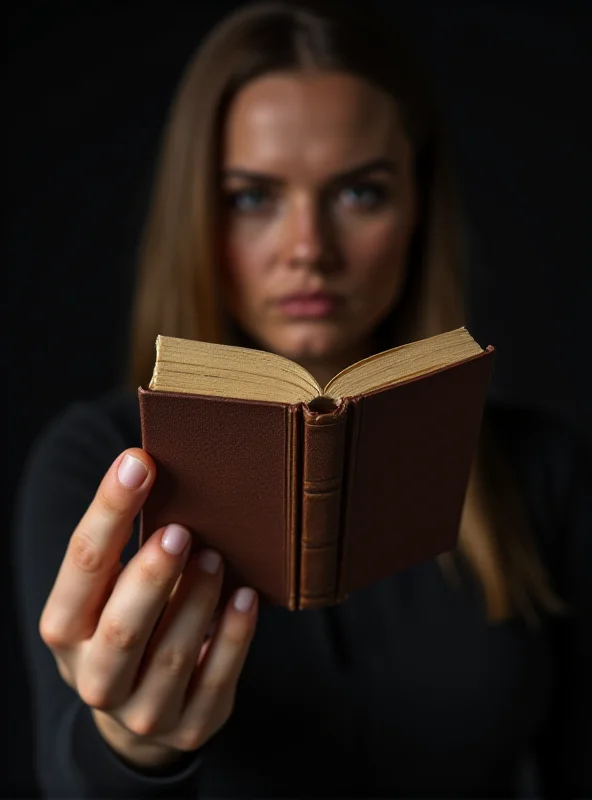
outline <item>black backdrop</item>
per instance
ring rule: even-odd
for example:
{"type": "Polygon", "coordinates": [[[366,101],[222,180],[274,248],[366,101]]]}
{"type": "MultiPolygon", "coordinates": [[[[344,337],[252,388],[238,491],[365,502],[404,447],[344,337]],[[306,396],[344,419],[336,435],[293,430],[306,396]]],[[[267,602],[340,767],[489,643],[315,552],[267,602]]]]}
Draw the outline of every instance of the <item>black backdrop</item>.
{"type": "MultiPolygon", "coordinates": [[[[28,448],[48,420],[70,401],[94,397],[121,379],[125,354],[126,317],[133,283],[133,261],[161,126],[173,88],[193,47],[214,20],[237,3],[86,2],[27,3],[2,12],[9,37],[4,60],[2,92],[7,143],[2,151],[6,226],[1,242],[4,456],[1,496],[5,535],[2,540],[2,687],[0,797],[35,796],[28,717],[30,709],[12,610],[10,534],[13,497],[28,448]]],[[[470,227],[474,266],[471,290],[471,329],[482,344],[493,343],[499,348],[492,391],[504,401],[543,408],[592,439],[587,382],[592,361],[586,336],[592,296],[590,225],[592,170],[589,88],[592,64],[589,3],[564,2],[458,4],[423,0],[405,3],[383,1],[397,11],[433,72],[451,130],[470,227]]]]}

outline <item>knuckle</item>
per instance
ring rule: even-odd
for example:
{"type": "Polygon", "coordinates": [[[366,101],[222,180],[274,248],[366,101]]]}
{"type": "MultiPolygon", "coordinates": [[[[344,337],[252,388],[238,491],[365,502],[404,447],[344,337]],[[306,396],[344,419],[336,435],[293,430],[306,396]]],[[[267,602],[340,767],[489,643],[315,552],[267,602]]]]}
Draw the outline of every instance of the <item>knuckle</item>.
{"type": "Polygon", "coordinates": [[[234,649],[241,648],[245,645],[248,638],[247,632],[243,629],[239,629],[232,626],[225,633],[224,637],[228,644],[232,646],[234,649]]]}
{"type": "Polygon", "coordinates": [[[83,682],[78,687],[78,695],[85,704],[91,708],[106,712],[112,709],[113,705],[113,701],[109,688],[101,684],[93,684],[89,682],[83,682]]]}
{"type": "Polygon", "coordinates": [[[174,746],[183,752],[190,752],[199,749],[207,740],[209,735],[205,726],[201,723],[195,723],[178,731],[175,737],[174,746]]]}
{"type": "Polygon", "coordinates": [[[116,616],[107,619],[104,623],[102,633],[103,642],[109,647],[117,651],[127,652],[134,650],[140,643],[140,633],[135,629],[116,616]]]}
{"type": "Polygon", "coordinates": [[[194,668],[194,660],[188,650],[184,648],[175,646],[168,646],[156,652],[153,659],[153,665],[156,670],[174,677],[181,677],[194,668]]]}
{"type": "Polygon", "coordinates": [[[61,658],[56,658],[56,662],[59,674],[62,679],[66,684],[72,688],[75,688],[75,682],[73,674],[71,669],[67,663],[61,658]]]}
{"type": "Polygon", "coordinates": [[[140,560],[139,568],[141,579],[151,586],[158,588],[164,588],[170,581],[170,576],[163,567],[161,560],[153,557],[145,557],[140,560]]]}
{"type": "Polygon", "coordinates": [[[119,518],[126,515],[129,505],[129,498],[125,495],[120,497],[118,493],[107,491],[105,486],[101,485],[97,491],[96,497],[98,502],[98,506],[102,513],[109,518],[119,518]]]}
{"type": "Polygon", "coordinates": [[[215,710],[215,717],[217,721],[216,729],[222,726],[230,717],[234,709],[236,693],[236,684],[232,681],[227,681],[221,684],[221,688],[216,695],[215,710]]]}
{"type": "Polygon", "coordinates": [[[211,673],[206,672],[201,681],[201,687],[210,694],[214,694],[219,697],[232,696],[234,693],[234,680],[229,674],[211,673]]]}
{"type": "Polygon", "coordinates": [[[76,530],[72,536],[70,542],[70,556],[74,564],[82,571],[91,574],[95,574],[104,570],[107,566],[106,555],[92,540],[90,536],[81,530],[76,530]]]}
{"type": "Polygon", "coordinates": [[[130,733],[139,738],[146,738],[153,737],[158,731],[159,720],[156,716],[145,713],[136,712],[132,715],[128,715],[125,720],[124,725],[130,733]]]}
{"type": "Polygon", "coordinates": [[[243,618],[235,619],[229,619],[227,625],[224,626],[223,637],[226,643],[231,646],[234,650],[241,649],[247,646],[251,636],[251,628],[248,621],[243,618]]]}
{"type": "Polygon", "coordinates": [[[63,649],[67,643],[67,630],[48,614],[44,613],[40,619],[38,628],[41,639],[50,649],[55,650],[63,649]]]}

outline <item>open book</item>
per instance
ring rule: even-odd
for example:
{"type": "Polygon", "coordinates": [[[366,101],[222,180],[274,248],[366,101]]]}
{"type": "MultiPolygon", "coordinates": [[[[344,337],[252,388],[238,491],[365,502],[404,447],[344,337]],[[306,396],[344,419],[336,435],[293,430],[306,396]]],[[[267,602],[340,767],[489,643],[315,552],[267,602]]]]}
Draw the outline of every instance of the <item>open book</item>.
{"type": "Polygon", "coordinates": [[[219,550],[225,561],[225,595],[238,585],[253,586],[266,601],[293,609],[316,608],[341,602],[349,593],[455,547],[470,468],[475,454],[494,351],[475,342],[465,327],[380,353],[346,368],[322,388],[303,367],[283,357],[258,350],[159,336],[156,343],[156,360],[150,387],[138,389],[142,427],[142,445],[157,463],[157,479],[142,512],[141,541],[168,522],[182,523],[194,531],[195,549],[206,546],[219,550]]]}

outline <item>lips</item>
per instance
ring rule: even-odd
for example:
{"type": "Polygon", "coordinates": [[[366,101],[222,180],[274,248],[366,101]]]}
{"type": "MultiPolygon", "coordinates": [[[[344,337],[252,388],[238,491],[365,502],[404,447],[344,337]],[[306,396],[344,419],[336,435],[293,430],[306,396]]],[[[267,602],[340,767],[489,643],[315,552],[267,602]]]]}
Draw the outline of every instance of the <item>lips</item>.
{"type": "Polygon", "coordinates": [[[342,302],[342,298],[334,293],[319,291],[312,293],[296,293],[282,297],[275,302],[277,306],[283,315],[292,319],[317,319],[329,316],[334,313],[342,302]]]}

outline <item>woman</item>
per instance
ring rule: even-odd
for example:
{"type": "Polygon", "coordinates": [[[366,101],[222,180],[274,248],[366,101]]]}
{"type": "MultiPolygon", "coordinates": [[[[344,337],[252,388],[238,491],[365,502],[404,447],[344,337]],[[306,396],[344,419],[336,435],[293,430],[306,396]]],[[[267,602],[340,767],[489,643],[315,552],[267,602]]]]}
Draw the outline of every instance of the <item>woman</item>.
{"type": "Polygon", "coordinates": [[[35,693],[40,780],[48,795],[85,797],[332,796],[516,796],[523,759],[535,757],[544,794],[582,795],[592,788],[590,666],[590,471],[568,435],[528,412],[488,407],[463,515],[459,551],[358,592],[337,608],[296,614],[261,604],[250,587],[240,588],[218,619],[213,618],[224,564],[210,550],[188,560],[188,531],[174,524],[155,532],[139,551],[130,530],[155,478],[155,464],[141,448],[135,388],[149,382],[157,333],[246,344],[285,355],[304,364],[322,385],[343,367],[379,349],[456,327],[464,322],[460,261],[461,230],[433,103],[420,75],[382,23],[348,16],[341,3],[321,11],[319,5],[275,2],[247,7],[218,26],[191,61],[172,108],[144,239],[132,331],[131,389],[70,408],[50,427],[31,457],[18,504],[19,582],[27,650],[35,693]]]}

